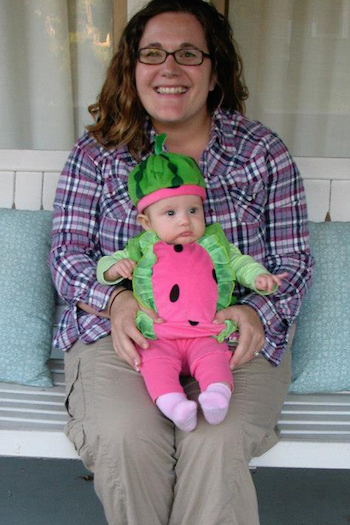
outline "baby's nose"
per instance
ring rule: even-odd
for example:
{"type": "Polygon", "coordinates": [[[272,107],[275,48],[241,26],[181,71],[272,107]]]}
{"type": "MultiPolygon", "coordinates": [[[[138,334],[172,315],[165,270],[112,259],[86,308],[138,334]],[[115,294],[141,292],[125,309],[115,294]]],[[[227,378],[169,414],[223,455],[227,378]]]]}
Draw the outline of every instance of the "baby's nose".
{"type": "Polygon", "coordinates": [[[187,214],[182,214],[180,218],[181,225],[182,224],[188,224],[189,222],[189,218],[187,214]]]}

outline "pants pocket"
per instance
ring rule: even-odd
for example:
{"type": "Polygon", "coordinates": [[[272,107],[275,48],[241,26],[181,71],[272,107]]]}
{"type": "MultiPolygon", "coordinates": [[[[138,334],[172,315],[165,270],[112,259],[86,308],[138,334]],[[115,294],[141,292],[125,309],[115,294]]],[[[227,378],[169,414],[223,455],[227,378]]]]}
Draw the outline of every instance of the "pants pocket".
{"type": "Polygon", "coordinates": [[[81,457],[86,468],[93,471],[93,457],[89,448],[87,445],[83,422],[84,420],[86,410],[85,397],[81,371],[81,359],[79,358],[67,368],[66,366],[66,394],[65,403],[66,409],[69,415],[69,420],[65,427],[65,433],[69,440],[71,441],[80,457],[81,457]]]}
{"type": "Polygon", "coordinates": [[[79,421],[83,419],[85,415],[85,401],[84,390],[82,381],[81,376],[81,359],[78,359],[74,366],[70,369],[66,370],[66,389],[65,406],[71,420],[79,421]]]}

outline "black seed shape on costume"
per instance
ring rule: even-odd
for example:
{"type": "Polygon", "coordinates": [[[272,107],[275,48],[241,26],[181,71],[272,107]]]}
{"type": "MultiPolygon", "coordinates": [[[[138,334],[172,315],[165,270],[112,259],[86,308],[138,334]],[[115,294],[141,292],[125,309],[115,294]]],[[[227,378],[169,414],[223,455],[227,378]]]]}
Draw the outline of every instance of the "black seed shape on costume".
{"type": "Polygon", "coordinates": [[[215,269],[214,268],[212,272],[213,276],[213,277],[216,283],[217,283],[217,278],[215,269]]]}
{"type": "Polygon", "coordinates": [[[179,287],[176,283],[172,288],[170,292],[170,300],[171,302],[175,302],[179,299],[180,291],[179,287]]]}
{"type": "Polygon", "coordinates": [[[190,321],[188,321],[191,326],[196,326],[200,323],[199,322],[195,321],[188,320],[190,321]]]}
{"type": "Polygon", "coordinates": [[[183,246],[180,244],[176,244],[178,245],[174,245],[174,248],[175,252],[179,253],[183,251],[183,246]]]}

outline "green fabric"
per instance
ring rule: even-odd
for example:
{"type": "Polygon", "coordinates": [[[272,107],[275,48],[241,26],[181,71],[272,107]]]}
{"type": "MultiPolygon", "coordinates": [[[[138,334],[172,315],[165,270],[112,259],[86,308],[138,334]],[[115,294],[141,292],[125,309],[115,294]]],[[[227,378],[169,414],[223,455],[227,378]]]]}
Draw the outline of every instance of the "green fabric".
{"type": "Polygon", "coordinates": [[[130,173],[128,180],[128,190],[131,201],[136,206],[142,198],[158,190],[165,188],[176,188],[183,185],[196,185],[205,188],[205,184],[203,176],[196,162],[190,157],[174,153],[162,152],[162,146],[165,139],[165,134],[156,137],[155,154],[151,155],[135,167],[130,173]]]}
{"type": "Polygon", "coordinates": [[[29,211],[0,209],[0,370],[0,381],[11,382],[40,387],[51,387],[52,383],[47,363],[52,347],[52,332],[55,307],[55,294],[48,266],[48,258],[50,247],[50,234],[52,226],[52,213],[47,211],[29,211]]]}
{"type": "Polygon", "coordinates": [[[228,242],[220,224],[216,223],[206,228],[205,232],[202,238],[197,241],[209,254],[213,262],[217,279],[218,291],[218,299],[216,307],[216,311],[220,310],[229,306],[234,289],[235,275],[230,265],[230,244],[228,242]]]}
{"type": "MultiPolygon", "coordinates": [[[[207,227],[203,236],[197,241],[208,253],[212,259],[215,270],[218,288],[218,298],[216,309],[218,311],[234,304],[233,295],[235,280],[238,279],[241,284],[263,295],[274,292],[262,292],[255,289],[255,280],[258,275],[269,273],[265,268],[249,256],[242,254],[238,248],[229,243],[220,224],[216,223],[207,227]]],[[[111,282],[106,282],[103,277],[103,273],[119,260],[126,257],[132,258],[137,264],[133,274],[133,288],[134,296],[141,305],[157,312],[154,299],[152,281],[152,269],[157,260],[153,250],[154,244],[160,240],[154,231],[150,230],[142,233],[128,242],[125,249],[117,252],[111,256],[105,256],[99,261],[97,273],[99,282],[103,284],[117,284],[121,279],[111,282]]],[[[139,313],[136,320],[137,326],[146,338],[155,339],[152,319],[146,313],[139,313]]],[[[226,320],[225,329],[215,337],[221,342],[231,334],[237,330],[237,325],[234,321],[226,320]]]]}
{"type": "Polygon", "coordinates": [[[134,296],[141,305],[147,308],[150,308],[157,312],[154,299],[152,281],[152,271],[153,267],[156,262],[156,257],[153,250],[154,244],[160,240],[152,230],[145,232],[139,236],[138,240],[139,242],[141,251],[143,255],[139,261],[133,275],[133,288],[134,296]]]}
{"type": "Polygon", "coordinates": [[[157,338],[155,334],[154,327],[154,322],[152,318],[144,312],[142,311],[138,311],[136,318],[136,323],[137,327],[142,334],[148,339],[150,340],[154,340],[157,338]]]}
{"type": "Polygon", "coordinates": [[[267,291],[258,290],[255,285],[255,281],[258,276],[264,274],[269,274],[269,271],[251,257],[247,255],[243,255],[237,247],[233,245],[230,245],[231,261],[232,268],[235,275],[235,279],[242,285],[254,291],[260,295],[269,295],[277,290],[278,286],[275,283],[271,292],[267,291]]]}
{"type": "Polygon", "coordinates": [[[117,252],[110,256],[104,256],[98,261],[97,270],[97,278],[100,283],[106,285],[115,285],[125,279],[120,277],[113,281],[109,281],[104,278],[104,273],[112,266],[117,262],[122,259],[127,258],[131,258],[128,248],[126,248],[117,252]]]}

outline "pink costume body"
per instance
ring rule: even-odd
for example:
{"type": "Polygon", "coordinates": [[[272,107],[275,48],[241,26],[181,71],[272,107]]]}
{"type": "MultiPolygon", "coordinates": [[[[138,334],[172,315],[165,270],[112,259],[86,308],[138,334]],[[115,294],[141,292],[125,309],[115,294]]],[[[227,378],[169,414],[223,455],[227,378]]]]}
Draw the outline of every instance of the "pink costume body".
{"type": "Polygon", "coordinates": [[[154,324],[154,330],[157,337],[156,341],[149,341],[150,347],[146,350],[138,348],[142,358],[141,371],[151,397],[154,401],[161,395],[174,392],[183,392],[179,378],[180,374],[190,374],[196,378],[203,392],[211,383],[224,382],[233,385],[229,362],[232,355],[226,343],[220,343],[211,335],[218,335],[223,329],[223,325],[216,325],[211,322],[215,318],[218,295],[218,289],[213,262],[207,251],[197,243],[181,245],[169,245],[159,240],[153,247],[157,260],[152,269],[152,284],[155,305],[159,316],[165,321],[160,324],[154,324]]]}

